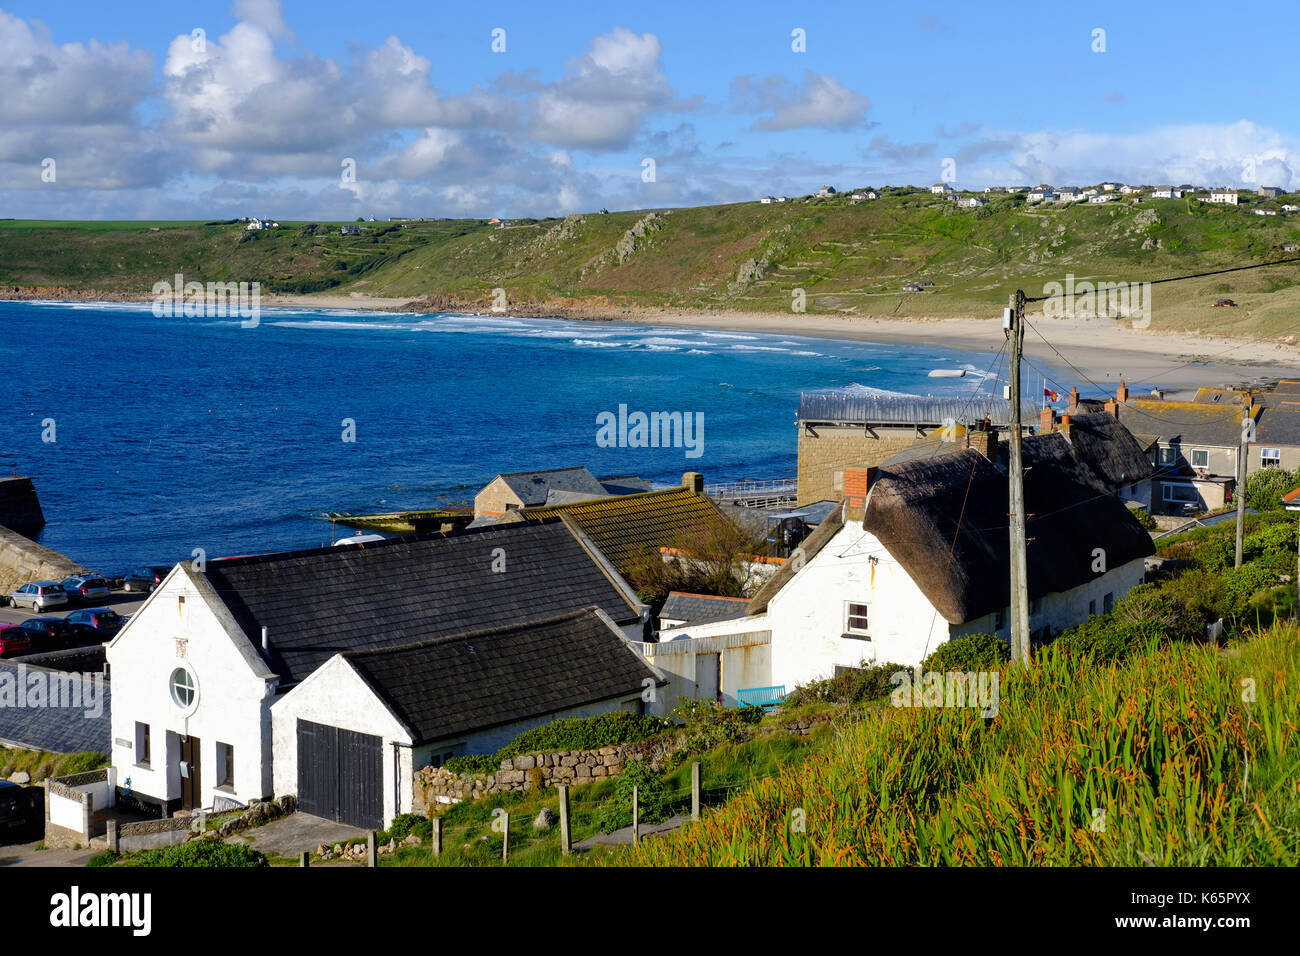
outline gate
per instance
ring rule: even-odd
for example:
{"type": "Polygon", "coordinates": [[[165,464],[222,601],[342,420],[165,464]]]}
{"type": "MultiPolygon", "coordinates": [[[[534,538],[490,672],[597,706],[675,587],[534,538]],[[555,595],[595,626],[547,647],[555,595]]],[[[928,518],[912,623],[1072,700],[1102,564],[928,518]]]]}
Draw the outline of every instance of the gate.
{"type": "Polygon", "coordinates": [[[382,738],[300,719],[297,723],[298,745],[298,808],[307,813],[366,829],[381,829],[383,820],[382,738]]]}

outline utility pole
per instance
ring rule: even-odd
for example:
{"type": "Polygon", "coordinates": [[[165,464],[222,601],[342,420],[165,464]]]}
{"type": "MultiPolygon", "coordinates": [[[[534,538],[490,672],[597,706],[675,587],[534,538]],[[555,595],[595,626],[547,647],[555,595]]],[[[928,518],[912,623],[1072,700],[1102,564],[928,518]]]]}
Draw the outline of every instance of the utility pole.
{"type": "Polygon", "coordinates": [[[1248,446],[1254,430],[1253,407],[1253,399],[1248,393],[1243,399],[1243,412],[1240,444],[1238,454],[1236,484],[1234,494],[1236,501],[1235,556],[1234,568],[1241,568],[1243,561],[1244,521],[1245,511],[1245,493],[1247,477],[1248,446]]]}
{"type": "Polygon", "coordinates": [[[1026,668],[1029,662],[1029,643],[1030,624],[1027,585],[1026,526],[1023,479],[1020,370],[1025,300],[1024,292],[1018,289],[1011,298],[1011,305],[1004,313],[1004,326],[1010,341],[1010,434],[1008,475],[1010,490],[1010,595],[1012,662],[1026,668]]]}

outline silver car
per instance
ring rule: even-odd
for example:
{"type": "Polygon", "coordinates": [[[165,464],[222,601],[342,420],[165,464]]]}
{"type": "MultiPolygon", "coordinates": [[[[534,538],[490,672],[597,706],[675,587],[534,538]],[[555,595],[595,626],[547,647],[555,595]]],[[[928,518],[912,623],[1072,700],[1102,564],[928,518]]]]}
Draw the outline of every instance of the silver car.
{"type": "Polygon", "coordinates": [[[63,587],[70,601],[83,604],[100,602],[110,599],[111,593],[107,580],[95,575],[74,575],[57,582],[63,587]]]}
{"type": "Polygon", "coordinates": [[[10,594],[10,603],[15,607],[30,607],[33,611],[42,612],[51,608],[67,606],[68,594],[59,583],[52,581],[36,581],[25,584],[10,594]]]}

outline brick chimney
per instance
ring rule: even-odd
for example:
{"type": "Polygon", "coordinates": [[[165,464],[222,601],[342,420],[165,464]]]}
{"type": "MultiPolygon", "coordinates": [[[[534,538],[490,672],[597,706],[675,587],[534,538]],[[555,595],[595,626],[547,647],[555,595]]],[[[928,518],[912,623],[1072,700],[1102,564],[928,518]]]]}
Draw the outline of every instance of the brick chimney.
{"type": "Polygon", "coordinates": [[[1048,407],[1044,407],[1040,412],[1039,434],[1045,434],[1049,433],[1053,430],[1054,416],[1054,412],[1052,408],[1048,407]]]}
{"type": "Polygon", "coordinates": [[[682,477],[682,487],[698,494],[703,494],[704,478],[702,474],[698,472],[685,472],[682,477]]]}
{"type": "Polygon", "coordinates": [[[1078,404],[1079,396],[1077,387],[1072,386],[1068,398],[1067,414],[1074,415],[1078,413],[1078,404]]]}
{"type": "Polygon", "coordinates": [[[1104,406],[1104,411],[1119,419],[1119,405],[1117,401],[1113,399],[1109,399],[1104,406]]]}
{"type": "Polygon", "coordinates": [[[1121,381],[1116,394],[1116,399],[1119,404],[1125,404],[1128,400],[1128,390],[1125,382],[1121,381]]]}
{"type": "Polygon", "coordinates": [[[967,430],[965,436],[965,447],[973,449],[977,451],[990,461],[996,462],[998,446],[998,435],[996,430],[992,428],[987,417],[977,428],[967,430]]]}
{"type": "Polygon", "coordinates": [[[1060,422],[1057,431],[1068,439],[1070,438],[1071,428],[1071,417],[1068,413],[1061,416],[1060,422]]]}
{"type": "Polygon", "coordinates": [[[844,503],[846,520],[862,520],[865,515],[865,503],[868,492],[877,477],[878,469],[873,466],[868,467],[846,468],[843,473],[844,503]]]}

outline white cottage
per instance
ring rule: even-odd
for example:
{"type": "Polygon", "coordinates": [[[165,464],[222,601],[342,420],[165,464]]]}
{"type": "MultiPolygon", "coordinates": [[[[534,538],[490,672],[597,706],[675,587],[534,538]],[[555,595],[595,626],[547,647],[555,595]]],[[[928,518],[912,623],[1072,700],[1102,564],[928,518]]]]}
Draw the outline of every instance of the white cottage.
{"type": "MultiPolygon", "coordinates": [[[[174,568],[106,649],[114,695],[111,756],[122,794],[166,812],[247,803],[251,800],[298,793],[303,782],[345,778],[346,744],[373,756],[373,739],[403,740],[394,726],[383,726],[373,705],[343,694],[298,694],[293,701],[311,700],[298,739],[287,720],[299,704],[284,706],[292,692],[329,665],[314,686],[329,687],[334,671],[359,665],[335,662],[352,652],[379,651],[536,622],[595,606],[627,640],[640,640],[649,634],[650,612],[589,539],[569,520],[551,519],[459,532],[208,562],[202,571],[183,563],[174,568]],[[330,736],[335,749],[316,750],[321,732],[330,736]],[[273,714],[281,714],[278,738],[273,736],[273,714]]],[[[322,805],[317,812],[343,820],[356,795],[341,790],[333,805],[322,805]]],[[[384,819],[400,804],[385,782],[384,819]]],[[[453,736],[488,743],[491,735],[471,738],[459,724],[453,736]]],[[[623,706],[595,697],[575,705],[623,706]]],[[[414,738],[407,722],[407,746],[440,742],[414,738]]],[[[382,780],[391,781],[386,755],[382,780]]]]}

